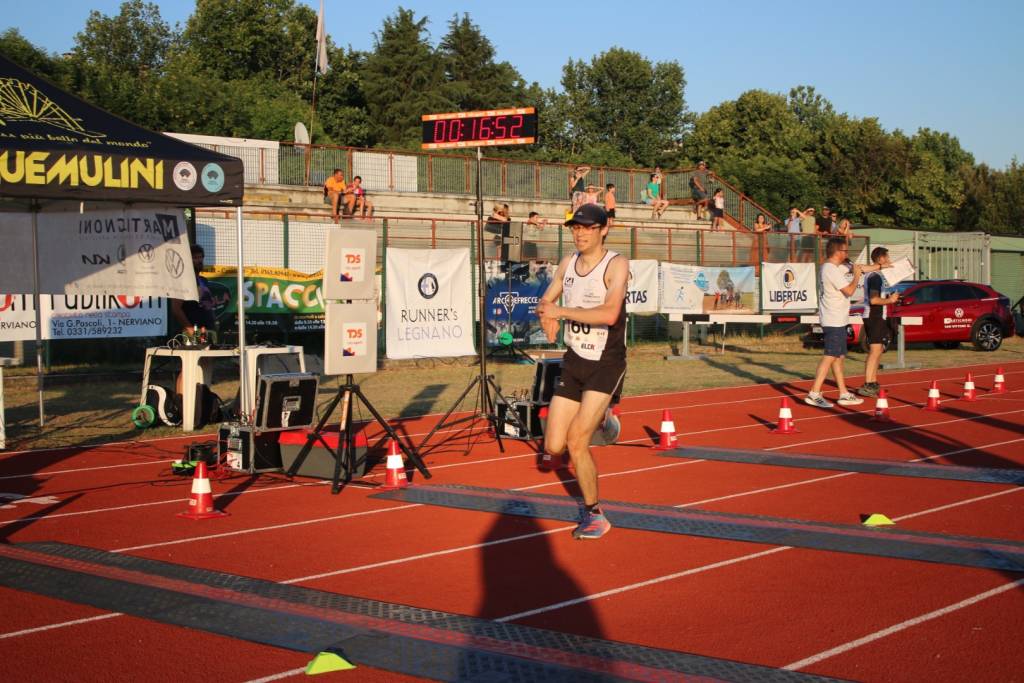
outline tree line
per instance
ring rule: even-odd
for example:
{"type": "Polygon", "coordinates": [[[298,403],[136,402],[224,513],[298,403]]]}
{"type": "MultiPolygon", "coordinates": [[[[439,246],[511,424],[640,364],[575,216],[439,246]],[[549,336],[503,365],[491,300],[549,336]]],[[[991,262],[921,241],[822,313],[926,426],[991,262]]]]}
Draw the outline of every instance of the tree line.
{"type": "MultiPolygon", "coordinates": [[[[329,71],[317,79],[317,114],[311,133],[315,143],[369,147],[418,148],[422,113],[533,105],[540,111],[539,145],[495,152],[508,157],[623,167],[688,167],[703,158],[718,175],[782,218],[790,206],[831,206],[858,225],[1024,234],[1024,167],[1015,159],[1003,170],[976,162],[953,135],[924,128],[912,134],[885,130],[875,117],[859,118],[840,112],[812,86],[798,85],[785,94],[752,90],[697,115],[686,107],[684,69],[677,61],[653,62],[637,52],[612,47],[588,61],[571,60],[563,66],[560,88],[545,88],[526,80],[511,63],[500,61],[492,43],[467,14],[451,16],[435,45],[428,28],[429,19],[399,7],[374,34],[373,50],[363,51],[328,43],[329,71]]],[[[169,26],[154,3],[126,0],[114,17],[92,11],[67,55],[50,54],[29,42],[14,27],[0,34],[0,52],[88,100],[137,123],[156,130],[290,141],[296,121],[310,122],[314,72],[316,13],[293,0],[199,0],[184,26],[169,26]]]]}

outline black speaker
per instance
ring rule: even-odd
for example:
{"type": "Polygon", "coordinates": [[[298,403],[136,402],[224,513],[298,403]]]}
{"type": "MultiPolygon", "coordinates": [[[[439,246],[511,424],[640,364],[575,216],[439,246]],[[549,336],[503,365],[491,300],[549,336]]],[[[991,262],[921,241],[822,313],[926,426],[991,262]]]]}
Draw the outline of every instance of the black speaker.
{"type": "Polygon", "coordinates": [[[311,426],[314,420],[318,383],[318,375],[311,373],[284,373],[260,375],[257,393],[255,429],[262,432],[278,431],[311,426]]]}
{"type": "Polygon", "coordinates": [[[549,404],[562,370],[562,358],[555,358],[541,359],[536,362],[536,368],[531,400],[541,405],[549,404]]]}

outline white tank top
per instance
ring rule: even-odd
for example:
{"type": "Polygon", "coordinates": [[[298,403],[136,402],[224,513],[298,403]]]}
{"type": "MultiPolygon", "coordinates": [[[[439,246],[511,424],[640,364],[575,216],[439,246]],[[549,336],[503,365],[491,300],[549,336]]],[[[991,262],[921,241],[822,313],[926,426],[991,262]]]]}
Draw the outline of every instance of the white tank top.
{"type": "MultiPolygon", "coordinates": [[[[563,277],[563,306],[569,308],[594,308],[604,303],[608,289],[603,279],[609,262],[619,254],[609,249],[598,264],[587,275],[580,275],[577,270],[579,255],[578,251],[571,259],[563,277]]],[[[567,320],[564,329],[564,343],[583,359],[599,361],[609,342],[609,326],[586,324],[567,320]]],[[[624,337],[617,342],[624,346],[624,337]]]]}

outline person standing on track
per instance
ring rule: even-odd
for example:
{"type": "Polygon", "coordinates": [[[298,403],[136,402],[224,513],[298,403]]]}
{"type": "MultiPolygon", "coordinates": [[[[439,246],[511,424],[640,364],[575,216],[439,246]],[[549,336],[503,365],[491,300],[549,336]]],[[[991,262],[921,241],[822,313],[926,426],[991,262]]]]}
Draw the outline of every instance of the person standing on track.
{"type": "MultiPolygon", "coordinates": [[[[881,387],[876,379],[881,357],[890,339],[890,329],[885,313],[885,306],[896,303],[899,297],[898,293],[882,296],[884,281],[881,273],[870,273],[865,279],[864,298],[868,313],[864,320],[862,334],[866,335],[869,346],[869,352],[865,362],[865,382],[857,391],[860,396],[869,397],[877,397],[881,387]]],[[[890,265],[889,251],[884,247],[877,247],[871,251],[871,261],[882,269],[890,265]]]]}
{"type": "Polygon", "coordinates": [[[819,313],[824,343],[824,354],[818,366],[813,386],[804,400],[807,404],[823,408],[830,408],[834,405],[824,398],[821,392],[826,377],[831,369],[839,391],[838,404],[842,406],[860,405],[864,400],[849,392],[845,383],[843,364],[847,351],[847,330],[850,302],[849,297],[853,295],[863,272],[880,270],[877,264],[865,266],[850,263],[848,257],[849,247],[843,237],[830,237],[826,246],[826,261],[822,264],[820,272],[820,284],[819,313]]]}
{"type": "Polygon", "coordinates": [[[573,533],[575,539],[598,539],[612,527],[598,506],[598,474],[590,450],[592,436],[607,413],[613,396],[620,391],[626,370],[625,317],[624,301],[629,271],[627,258],[605,248],[604,241],[608,231],[606,211],[596,204],[584,204],[564,224],[571,229],[577,252],[562,260],[551,283],[537,304],[537,314],[550,342],[556,338],[560,320],[566,320],[564,339],[568,348],[563,361],[561,374],[550,405],[544,440],[546,452],[557,457],[568,449],[583,496],[584,509],[578,526],[573,533]],[[564,302],[560,307],[556,302],[560,296],[564,302]]]}

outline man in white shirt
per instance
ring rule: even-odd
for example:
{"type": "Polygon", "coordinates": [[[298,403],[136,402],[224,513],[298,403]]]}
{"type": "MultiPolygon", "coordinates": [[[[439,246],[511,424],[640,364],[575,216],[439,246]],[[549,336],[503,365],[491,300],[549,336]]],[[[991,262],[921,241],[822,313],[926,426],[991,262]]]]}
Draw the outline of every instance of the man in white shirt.
{"type": "Polygon", "coordinates": [[[846,386],[842,363],[847,352],[847,326],[849,319],[850,298],[854,293],[863,272],[880,270],[877,264],[866,266],[850,263],[848,259],[848,245],[844,237],[833,237],[828,240],[826,248],[826,261],[821,265],[819,296],[819,314],[824,340],[824,355],[818,367],[813,386],[804,402],[822,408],[831,408],[833,404],[822,396],[821,390],[830,369],[839,390],[838,404],[844,406],[852,406],[864,403],[862,399],[849,392],[846,386]]]}

